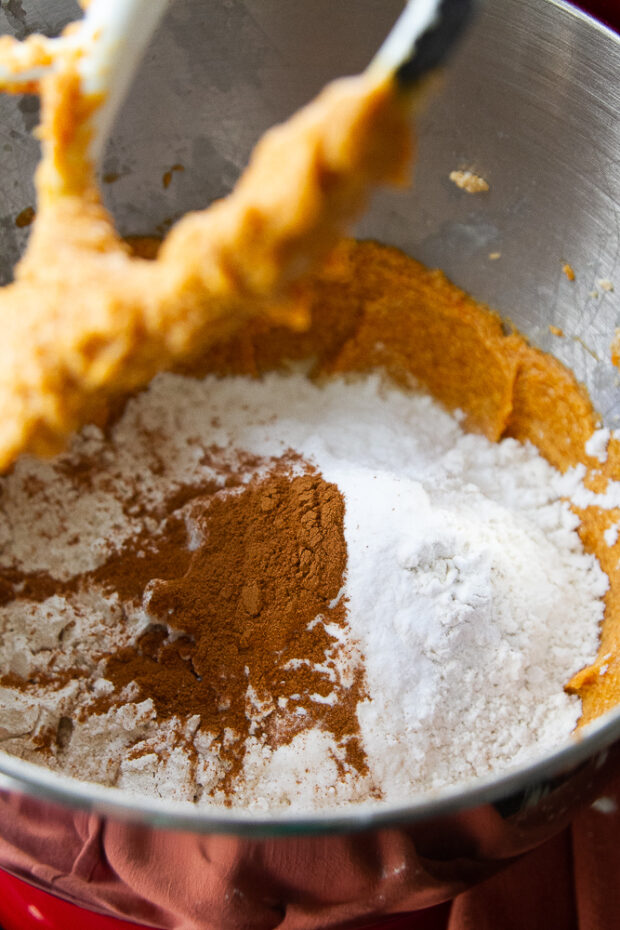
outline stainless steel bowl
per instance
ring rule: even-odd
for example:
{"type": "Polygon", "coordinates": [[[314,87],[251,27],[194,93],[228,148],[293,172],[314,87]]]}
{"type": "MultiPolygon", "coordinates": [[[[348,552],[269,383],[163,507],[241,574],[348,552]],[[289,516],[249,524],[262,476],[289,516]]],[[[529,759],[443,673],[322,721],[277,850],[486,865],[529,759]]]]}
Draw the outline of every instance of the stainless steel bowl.
{"type": "MultiPolygon", "coordinates": [[[[442,267],[457,284],[499,309],[537,344],[570,366],[587,387],[606,424],[620,426],[620,394],[609,358],[610,341],[620,320],[620,121],[620,39],[572,7],[552,0],[494,0],[487,4],[449,68],[441,91],[422,121],[415,187],[410,192],[380,194],[357,232],[401,247],[429,265],[442,267]],[[451,169],[470,168],[489,180],[489,194],[470,197],[447,180],[451,169]],[[563,262],[571,263],[577,278],[571,284],[561,270],[563,262]],[[600,279],[616,282],[616,292],[600,288],[600,279]],[[550,335],[550,324],[565,331],[563,340],[550,335]]],[[[562,829],[580,806],[594,801],[620,763],[620,710],[591,726],[579,741],[528,768],[469,787],[361,813],[354,808],[306,817],[197,811],[169,802],[148,800],[70,780],[4,755],[0,757],[0,867],[81,904],[160,926],[233,928],[239,919],[232,905],[214,900],[208,885],[184,891],[183,872],[189,862],[212,863],[222,849],[233,849],[240,883],[249,863],[273,908],[315,908],[316,894],[300,871],[276,879],[269,863],[283,851],[314,859],[318,883],[340,862],[364,858],[365,885],[359,889],[360,915],[425,907],[454,895],[562,829]],[[404,851],[405,877],[382,901],[367,891],[385,871],[385,849],[395,844],[404,851]],[[135,860],[142,884],[110,865],[112,850],[125,844],[149,854],[135,860]],[[70,849],[77,834],[89,848],[89,869],[78,867],[70,849]],[[156,891],[164,876],[168,891],[164,901],[156,891]]],[[[150,52],[108,149],[104,171],[116,180],[105,187],[108,200],[123,233],[149,232],[229,191],[262,130],[292,112],[334,75],[363,68],[401,8],[398,0],[322,0],[291,4],[272,0],[177,0],[150,52]],[[175,162],[185,165],[166,189],[161,177],[175,162]]],[[[15,226],[15,216],[33,201],[32,176],[38,146],[29,134],[37,115],[33,99],[0,100],[3,172],[0,196],[1,274],[6,281],[27,234],[15,226]]],[[[0,32],[54,31],[78,12],[70,0],[25,0],[0,10],[0,32]]]]}

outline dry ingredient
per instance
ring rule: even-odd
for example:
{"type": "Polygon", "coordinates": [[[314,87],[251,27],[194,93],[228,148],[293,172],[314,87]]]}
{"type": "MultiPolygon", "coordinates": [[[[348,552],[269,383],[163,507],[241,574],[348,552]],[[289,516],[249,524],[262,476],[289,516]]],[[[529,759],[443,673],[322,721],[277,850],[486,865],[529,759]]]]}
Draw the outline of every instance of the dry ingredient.
{"type": "Polygon", "coordinates": [[[462,431],[459,414],[451,415],[425,394],[389,387],[376,375],[359,379],[331,378],[320,387],[301,374],[271,374],[259,381],[162,375],[131,401],[108,435],[88,426],[66,454],[49,464],[25,457],[3,481],[0,527],[3,602],[0,614],[3,749],[73,775],[150,795],[259,809],[312,809],[351,802],[400,801],[420,791],[451,786],[543,756],[566,740],[580,717],[580,700],[562,690],[566,681],[595,656],[607,578],[577,537],[578,518],[560,495],[580,474],[559,475],[533,447],[508,438],[497,444],[462,431]]]}
{"type": "MultiPolygon", "coordinates": [[[[367,768],[359,744],[355,708],[363,693],[360,686],[363,674],[359,660],[350,662],[349,681],[345,682],[335,659],[345,659],[337,644],[345,634],[345,604],[339,593],[345,580],[346,550],[343,526],[344,504],[339,490],[316,473],[289,474],[286,456],[265,477],[237,490],[194,496],[179,533],[165,526],[157,555],[170,578],[155,577],[150,566],[146,588],[144,572],[131,572],[135,561],[124,547],[121,564],[133,580],[126,591],[138,605],[141,600],[154,626],[142,635],[135,646],[121,650],[105,662],[104,676],[115,685],[114,698],[102,701],[104,708],[117,703],[124,687],[137,684],[142,694],[153,699],[158,719],[199,716],[201,729],[212,735],[218,756],[227,766],[226,784],[231,784],[242,768],[248,739],[259,739],[272,749],[290,741],[295,734],[316,725],[330,733],[360,773],[367,768]]],[[[149,555],[138,561],[152,565],[147,539],[141,540],[149,555]]],[[[119,590],[113,579],[104,573],[107,588],[119,590]]]]}

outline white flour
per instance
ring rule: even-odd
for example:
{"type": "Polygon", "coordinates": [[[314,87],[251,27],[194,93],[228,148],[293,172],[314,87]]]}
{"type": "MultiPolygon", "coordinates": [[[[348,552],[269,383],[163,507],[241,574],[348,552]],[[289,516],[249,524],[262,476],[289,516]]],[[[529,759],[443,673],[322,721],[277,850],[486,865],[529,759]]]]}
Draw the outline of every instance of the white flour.
{"type": "MultiPolygon", "coordinates": [[[[339,774],[333,742],[324,732],[306,732],[276,751],[250,744],[235,803],[257,808],[291,805],[299,809],[366,799],[370,783],[378,784],[385,800],[402,801],[416,792],[445,787],[522,764],[566,742],[580,715],[579,699],[564,694],[563,684],[595,655],[607,581],[594,558],[584,553],[576,533],[577,519],[560,496],[568,483],[533,448],[509,439],[497,445],[462,432],[457,420],[428,397],[383,387],[377,377],[354,381],[330,380],[320,389],[301,375],[269,375],[261,383],[238,378],[200,382],[164,374],[129,405],[109,444],[91,427],[74,447],[101,459],[105,479],[79,491],[49,464],[23,460],[3,483],[0,563],[7,565],[17,558],[23,570],[47,570],[59,577],[96,566],[140,526],[140,516],[128,517],[120,503],[135,493],[136,476],[144,499],[157,503],[173,485],[201,481],[211,475],[202,452],[212,444],[233,446],[261,456],[277,456],[292,447],[344,493],[348,562],[345,590],[351,634],[364,656],[369,699],[358,705],[358,716],[371,774],[368,779],[339,774]],[[157,456],[144,436],[157,434],[157,456]],[[42,482],[33,493],[32,477],[42,482]]],[[[218,762],[196,736],[201,761],[194,773],[179,747],[180,729],[156,727],[150,702],[132,703],[130,694],[124,711],[76,723],[70,741],[54,764],[71,773],[147,793],[213,803],[206,790],[219,777],[218,762]],[[142,739],[150,754],[125,759],[127,748],[142,739]]],[[[121,636],[115,599],[96,591],[60,603],[10,604],[0,611],[0,667],[26,675],[54,656],[70,665],[69,650],[81,650],[83,636],[97,637],[103,651],[135,638],[147,622],[140,612],[127,618],[121,636]]],[[[31,734],[92,700],[83,680],[52,694],[42,689],[36,703],[6,687],[0,729],[7,750],[32,759],[31,734]]],[[[99,667],[92,668],[90,679],[105,691],[99,667]]],[[[198,721],[184,725],[183,739],[192,739],[198,721]]]]}

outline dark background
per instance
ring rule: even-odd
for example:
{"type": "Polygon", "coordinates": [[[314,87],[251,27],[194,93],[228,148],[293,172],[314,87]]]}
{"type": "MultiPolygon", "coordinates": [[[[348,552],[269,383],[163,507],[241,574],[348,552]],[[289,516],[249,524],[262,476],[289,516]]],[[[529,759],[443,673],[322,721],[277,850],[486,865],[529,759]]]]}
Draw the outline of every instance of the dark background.
{"type": "Polygon", "coordinates": [[[603,21],[620,31],[620,0],[582,0],[578,5],[603,21]]]}

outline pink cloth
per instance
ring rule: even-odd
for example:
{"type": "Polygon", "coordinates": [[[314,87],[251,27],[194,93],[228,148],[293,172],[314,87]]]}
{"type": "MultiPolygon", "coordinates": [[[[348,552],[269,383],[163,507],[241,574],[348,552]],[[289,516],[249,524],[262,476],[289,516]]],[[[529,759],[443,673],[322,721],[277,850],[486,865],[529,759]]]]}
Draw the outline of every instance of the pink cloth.
{"type": "MultiPolygon", "coordinates": [[[[14,795],[0,807],[3,837],[0,841],[0,861],[13,860],[15,868],[63,894],[81,896],[86,886],[92,903],[111,913],[167,930],[341,930],[357,927],[380,927],[387,915],[410,911],[420,880],[433,886],[428,864],[417,856],[407,830],[387,830],[371,834],[251,841],[230,837],[196,837],[100,820],[97,816],[79,813],[72,816],[58,807],[58,816],[42,820],[38,802],[14,795]]],[[[607,792],[604,802],[577,815],[571,828],[506,868],[494,877],[457,896],[450,907],[434,908],[408,916],[410,930],[616,930],[620,925],[620,777],[607,792]]]]}
{"type": "Polygon", "coordinates": [[[40,803],[19,795],[0,796],[0,861],[14,874],[27,877],[74,900],[85,900],[109,913],[171,930],[316,930],[411,909],[417,874],[425,874],[425,884],[439,886],[443,879],[429,875],[406,830],[388,830],[366,834],[251,841],[234,837],[189,835],[158,831],[48,806],[42,819],[40,803]]]}

